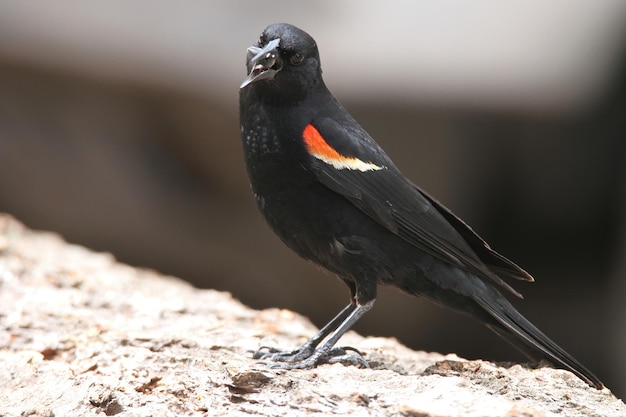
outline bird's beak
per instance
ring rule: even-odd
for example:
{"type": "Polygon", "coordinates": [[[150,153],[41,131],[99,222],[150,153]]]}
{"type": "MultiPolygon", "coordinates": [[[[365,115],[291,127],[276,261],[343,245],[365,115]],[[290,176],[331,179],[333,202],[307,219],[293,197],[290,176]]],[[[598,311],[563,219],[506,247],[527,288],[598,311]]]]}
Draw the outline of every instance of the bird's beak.
{"type": "Polygon", "coordinates": [[[247,77],[240,86],[241,89],[254,82],[265,79],[272,79],[281,68],[280,58],[278,48],[281,39],[274,39],[267,43],[267,45],[263,48],[253,46],[248,48],[248,69],[249,73],[247,77]]]}

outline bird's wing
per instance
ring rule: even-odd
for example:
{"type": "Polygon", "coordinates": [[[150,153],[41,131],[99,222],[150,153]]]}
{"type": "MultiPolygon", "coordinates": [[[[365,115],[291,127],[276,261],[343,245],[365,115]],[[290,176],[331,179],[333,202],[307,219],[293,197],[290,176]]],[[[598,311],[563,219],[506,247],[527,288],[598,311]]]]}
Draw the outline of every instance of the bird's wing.
{"type": "Polygon", "coordinates": [[[422,250],[446,262],[488,279],[516,295],[522,297],[496,274],[521,279],[532,280],[529,274],[510,261],[494,251],[467,225],[446,208],[406,179],[382,150],[360,127],[349,124],[340,124],[329,118],[318,118],[306,127],[303,133],[303,140],[310,155],[313,168],[319,181],[334,191],[346,197],[357,207],[390,231],[422,250]]]}

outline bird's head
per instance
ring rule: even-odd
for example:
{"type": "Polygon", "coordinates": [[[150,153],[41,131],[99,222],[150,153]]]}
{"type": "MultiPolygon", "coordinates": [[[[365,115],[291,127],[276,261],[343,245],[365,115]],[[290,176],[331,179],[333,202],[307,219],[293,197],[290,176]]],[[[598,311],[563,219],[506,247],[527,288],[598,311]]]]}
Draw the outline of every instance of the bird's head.
{"type": "Polygon", "coordinates": [[[260,86],[264,85],[276,91],[298,90],[303,91],[314,85],[322,82],[319,55],[315,40],[305,32],[291,24],[280,23],[270,25],[262,32],[256,45],[249,47],[247,57],[247,66],[248,76],[241,85],[240,89],[248,88],[252,85],[260,86]]]}

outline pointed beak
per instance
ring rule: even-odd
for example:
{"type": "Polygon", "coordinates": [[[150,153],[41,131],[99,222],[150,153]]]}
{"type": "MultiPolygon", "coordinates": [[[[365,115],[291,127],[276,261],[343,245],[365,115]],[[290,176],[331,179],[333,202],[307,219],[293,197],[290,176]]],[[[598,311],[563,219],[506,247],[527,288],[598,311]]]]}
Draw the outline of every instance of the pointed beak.
{"type": "Polygon", "coordinates": [[[280,60],[278,48],[281,39],[275,39],[271,41],[263,48],[253,46],[248,48],[248,76],[239,87],[241,89],[254,82],[265,79],[272,79],[281,68],[280,60]]]}

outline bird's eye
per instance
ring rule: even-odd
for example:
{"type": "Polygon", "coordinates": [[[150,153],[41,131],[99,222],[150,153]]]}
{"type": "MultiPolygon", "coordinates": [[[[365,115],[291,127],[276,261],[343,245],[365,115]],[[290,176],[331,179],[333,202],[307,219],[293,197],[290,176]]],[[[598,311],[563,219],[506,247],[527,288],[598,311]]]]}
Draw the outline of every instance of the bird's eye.
{"type": "Polygon", "coordinates": [[[290,59],[291,64],[296,65],[297,65],[301,64],[304,59],[304,55],[297,53],[293,54],[290,59]]]}

